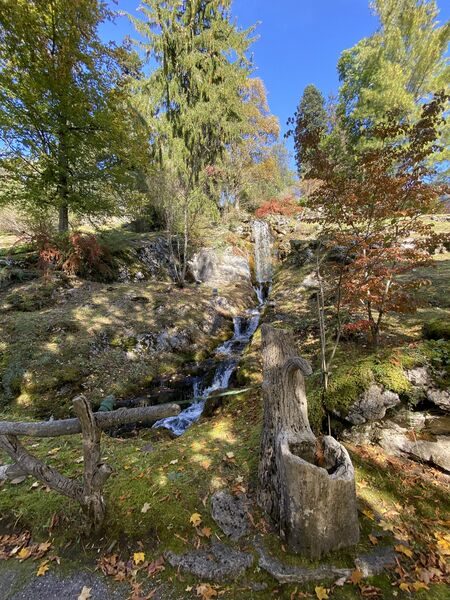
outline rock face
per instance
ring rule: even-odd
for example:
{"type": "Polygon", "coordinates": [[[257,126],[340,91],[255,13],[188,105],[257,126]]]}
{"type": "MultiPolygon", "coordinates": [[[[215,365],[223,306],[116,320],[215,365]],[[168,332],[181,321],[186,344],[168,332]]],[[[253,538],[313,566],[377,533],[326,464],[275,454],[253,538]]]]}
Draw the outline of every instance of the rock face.
{"type": "Polygon", "coordinates": [[[426,367],[417,367],[406,372],[406,375],[411,384],[417,388],[426,399],[444,412],[450,412],[450,391],[436,388],[433,383],[433,379],[429,371],[426,367]]]}
{"type": "Polygon", "coordinates": [[[398,394],[385,390],[377,384],[372,384],[350,408],[346,417],[346,419],[355,425],[361,424],[370,421],[376,421],[384,418],[387,410],[399,404],[400,400],[398,394]]]}
{"type": "Polygon", "coordinates": [[[401,457],[407,457],[420,462],[430,463],[450,473],[450,438],[443,435],[437,435],[431,439],[421,439],[421,433],[403,427],[393,421],[386,420],[381,423],[369,423],[355,427],[344,433],[344,439],[357,444],[378,443],[387,453],[401,457]]]}
{"type": "Polygon", "coordinates": [[[245,535],[248,529],[248,522],[245,497],[241,495],[235,497],[225,490],[220,490],[215,493],[211,499],[212,516],[214,520],[226,535],[234,541],[238,540],[245,535]]]}
{"type": "Polygon", "coordinates": [[[227,248],[221,253],[213,249],[205,248],[196,254],[190,263],[190,269],[195,281],[205,283],[214,286],[219,286],[224,284],[233,283],[240,281],[251,281],[251,275],[249,261],[245,256],[234,254],[232,248],[227,248]]]}
{"type": "Polygon", "coordinates": [[[172,552],[166,552],[165,557],[171,566],[180,570],[191,574],[199,578],[216,581],[221,581],[225,579],[236,579],[242,576],[247,568],[253,564],[253,556],[249,554],[236,550],[219,542],[212,542],[209,548],[205,549],[194,550],[181,555],[177,555],[172,552]]]}

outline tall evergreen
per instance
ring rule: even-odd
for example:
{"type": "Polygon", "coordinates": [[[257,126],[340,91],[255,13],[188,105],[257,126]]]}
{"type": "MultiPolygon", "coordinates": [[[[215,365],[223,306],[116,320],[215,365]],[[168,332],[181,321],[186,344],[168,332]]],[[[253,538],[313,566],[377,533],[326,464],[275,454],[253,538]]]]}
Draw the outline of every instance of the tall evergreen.
{"type": "Polygon", "coordinates": [[[181,2],[177,0],[145,0],[140,8],[145,20],[132,19],[138,31],[145,38],[144,49],[156,67],[142,87],[141,105],[146,107],[149,121],[154,130],[153,147],[160,159],[162,167],[171,171],[171,179],[176,182],[166,205],[167,220],[171,230],[178,227],[183,239],[183,246],[178,255],[177,273],[180,284],[184,283],[192,226],[200,205],[209,201],[201,186],[207,167],[214,165],[226,148],[246,130],[242,96],[250,70],[250,63],[245,54],[249,47],[251,30],[240,31],[231,20],[229,0],[191,0],[181,2]]]}
{"type": "Polygon", "coordinates": [[[308,174],[315,156],[327,127],[327,115],[323,96],[316,86],[310,84],[305,89],[303,95],[293,118],[289,119],[288,124],[294,125],[294,129],[287,134],[294,136],[295,156],[299,176],[304,176],[308,174]]]}

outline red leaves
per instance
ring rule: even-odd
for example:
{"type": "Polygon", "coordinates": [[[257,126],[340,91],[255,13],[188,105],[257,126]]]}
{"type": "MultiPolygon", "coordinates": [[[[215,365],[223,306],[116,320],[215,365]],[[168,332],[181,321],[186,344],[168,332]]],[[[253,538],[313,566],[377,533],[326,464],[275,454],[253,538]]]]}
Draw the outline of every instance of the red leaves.
{"type": "Polygon", "coordinates": [[[293,197],[287,195],[286,197],[279,199],[274,198],[263,203],[255,212],[255,216],[259,218],[275,214],[287,216],[293,216],[301,212],[302,208],[298,204],[293,197]]]}

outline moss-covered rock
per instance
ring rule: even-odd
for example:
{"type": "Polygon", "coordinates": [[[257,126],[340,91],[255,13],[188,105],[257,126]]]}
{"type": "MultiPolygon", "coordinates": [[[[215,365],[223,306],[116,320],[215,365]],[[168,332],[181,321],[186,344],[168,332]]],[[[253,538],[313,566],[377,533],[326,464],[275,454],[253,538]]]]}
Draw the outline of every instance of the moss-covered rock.
{"type": "Polygon", "coordinates": [[[446,340],[450,340],[450,320],[448,320],[444,319],[435,319],[427,322],[423,324],[422,331],[424,339],[434,340],[438,340],[442,339],[446,340]]]}

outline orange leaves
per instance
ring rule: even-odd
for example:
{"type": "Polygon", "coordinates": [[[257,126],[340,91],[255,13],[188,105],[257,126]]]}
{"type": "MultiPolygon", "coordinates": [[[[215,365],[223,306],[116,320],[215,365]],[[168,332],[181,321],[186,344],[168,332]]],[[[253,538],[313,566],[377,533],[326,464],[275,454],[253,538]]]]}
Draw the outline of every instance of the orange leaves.
{"type": "Polygon", "coordinates": [[[209,584],[201,584],[196,587],[196,595],[202,599],[200,600],[212,600],[218,596],[218,591],[209,584]]]}
{"type": "Polygon", "coordinates": [[[291,195],[280,199],[274,198],[263,203],[255,212],[255,216],[259,218],[274,214],[289,216],[293,216],[301,212],[302,209],[291,195]]]}

